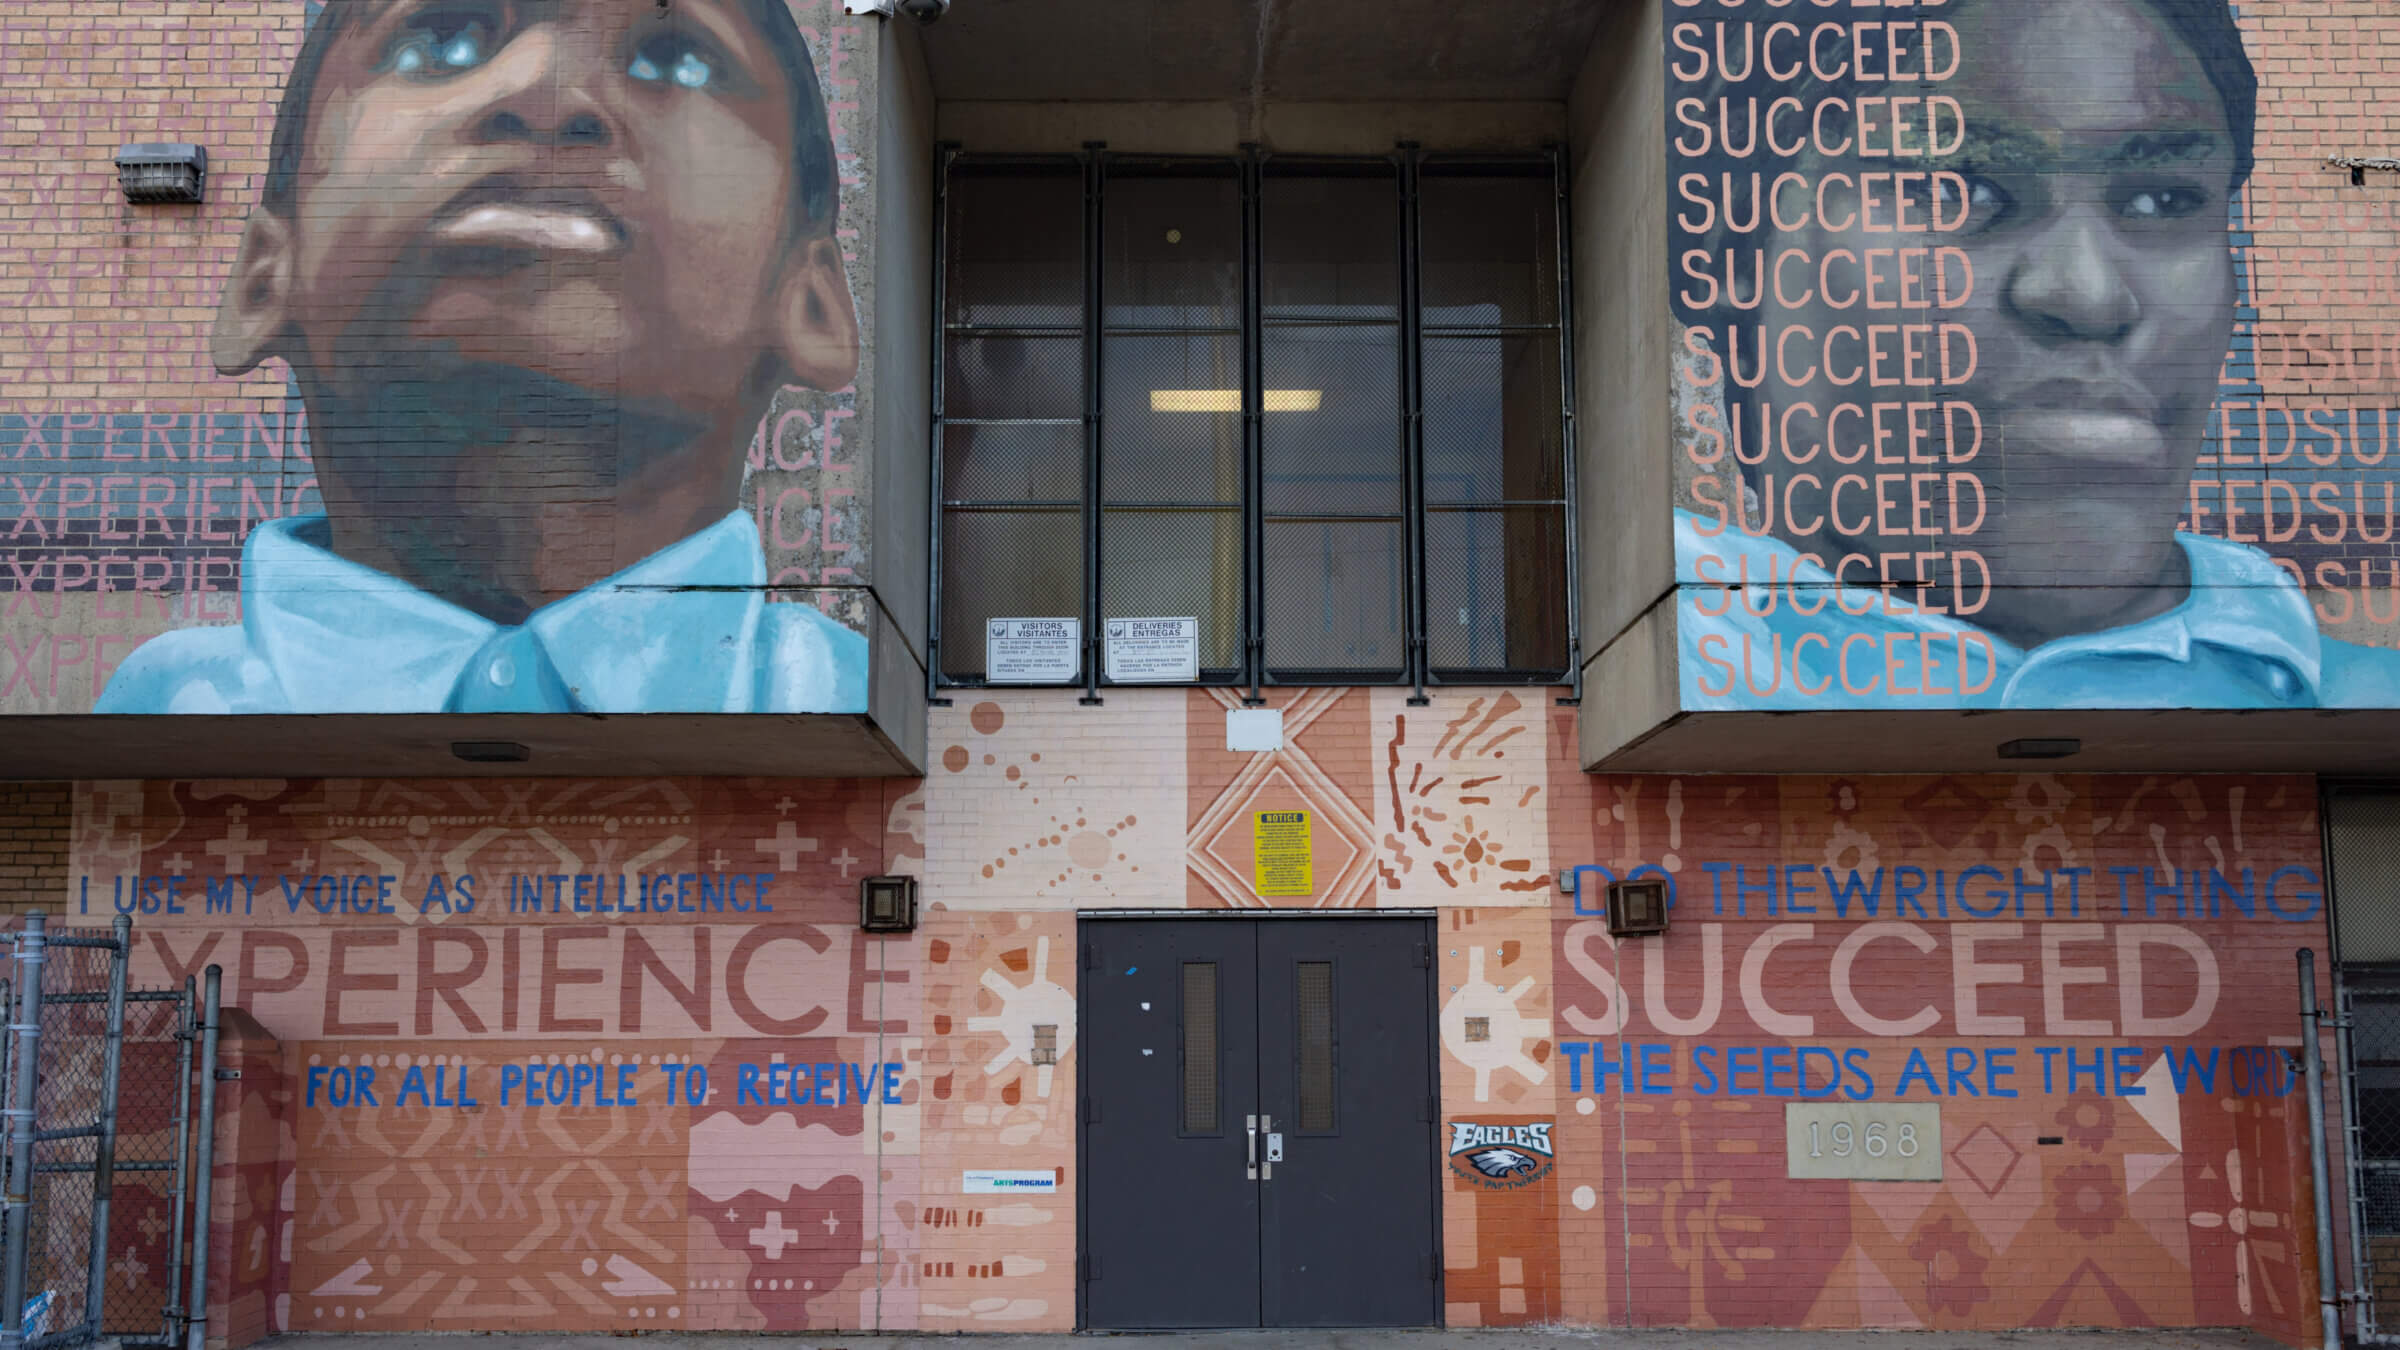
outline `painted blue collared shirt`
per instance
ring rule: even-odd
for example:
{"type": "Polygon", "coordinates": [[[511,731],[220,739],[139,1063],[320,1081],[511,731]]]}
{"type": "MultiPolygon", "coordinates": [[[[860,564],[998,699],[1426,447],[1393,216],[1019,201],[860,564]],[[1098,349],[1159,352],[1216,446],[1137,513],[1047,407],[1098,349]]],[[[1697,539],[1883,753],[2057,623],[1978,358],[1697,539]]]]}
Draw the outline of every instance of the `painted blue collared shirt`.
{"type": "Polygon", "coordinates": [[[1910,589],[1881,590],[1847,585],[1779,539],[1700,531],[1701,517],[1677,511],[1678,621],[1684,704],[1694,710],[1870,708],[2239,708],[2400,706],[2400,651],[2362,646],[2322,635],[2303,590],[2261,551],[2236,543],[2183,533],[2176,535],[2189,564],[2190,586],[2181,605],[2146,620],[2021,648],[1957,617],[1916,612],[1910,589]]]}
{"type": "Polygon", "coordinates": [[[274,520],[252,531],[242,557],[240,626],[180,630],[153,639],[132,652],[94,707],[99,713],[421,713],[446,711],[667,712],[865,712],[868,653],[864,639],[803,603],[767,603],[765,565],[755,523],[738,509],[714,525],[535,613],[518,627],[505,627],[331,551],[323,515],[274,520]]]}

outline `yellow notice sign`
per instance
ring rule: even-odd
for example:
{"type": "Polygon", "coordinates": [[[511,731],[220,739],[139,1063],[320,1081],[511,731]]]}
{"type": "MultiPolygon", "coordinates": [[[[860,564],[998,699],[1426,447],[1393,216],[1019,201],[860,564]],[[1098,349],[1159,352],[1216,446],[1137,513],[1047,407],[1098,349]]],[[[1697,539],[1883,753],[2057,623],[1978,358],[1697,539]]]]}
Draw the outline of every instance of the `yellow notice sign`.
{"type": "Polygon", "coordinates": [[[1261,811],[1254,814],[1254,893],[1263,897],[1312,895],[1313,889],[1309,811],[1261,811]]]}

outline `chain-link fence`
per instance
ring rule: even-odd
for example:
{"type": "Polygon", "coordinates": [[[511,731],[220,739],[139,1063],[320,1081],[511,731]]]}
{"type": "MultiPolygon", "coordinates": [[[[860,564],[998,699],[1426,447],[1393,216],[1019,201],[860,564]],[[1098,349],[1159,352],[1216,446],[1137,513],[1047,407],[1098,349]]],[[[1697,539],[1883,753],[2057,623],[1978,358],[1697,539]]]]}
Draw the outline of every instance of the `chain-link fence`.
{"type": "Polygon", "coordinates": [[[2354,1273],[2355,1286],[2364,1296],[2357,1320],[2362,1339],[2392,1340],[2389,1328],[2400,1321],[2400,983],[2349,987],[2344,996],[2350,1051],[2348,1082],[2354,1129],[2349,1157],[2353,1218],[2362,1240],[2364,1268],[2354,1273]]]}
{"type": "Polygon", "coordinates": [[[195,991],[188,980],[182,989],[129,991],[125,1010],[114,1144],[115,1159],[102,1331],[130,1343],[173,1343],[184,1312],[180,1274],[185,1253],[186,1183],[192,1136],[188,1124],[193,1056],[197,1047],[195,991]]]}
{"type": "Polygon", "coordinates": [[[9,1033],[0,1049],[0,1082],[7,1084],[6,1223],[0,1226],[0,1350],[51,1350],[111,1335],[123,1346],[180,1346],[189,1321],[181,1294],[186,1277],[187,1178],[207,1168],[209,1151],[189,1126],[195,1054],[203,1024],[192,980],[179,989],[128,990],[131,922],[121,918],[112,930],[47,930],[39,916],[30,916],[25,929],[7,939],[15,950],[0,1003],[9,1012],[9,1033]]]}
{"type": "Polygon", "coordinates": [[[2345,1064],[2341,1065],[2347,1121],[2357,1334],[2362,1341],[2400,1341],[2400,793],[2339,787],[2326,795],[2330,877],[2337,897],[2333,919],[2342,1002],[2345,1064]]]}
{"type": "Polygon", "coordinates": [[[97,1322],[91,1299],[91,1278],[101,1216],[98,1205],[109,1082],[111,988],[117,966],[112,947],[76,945],[88,941],[110,942],[108,936],[64,930],[51,935],[41,973],[39,1064],[24,1289],[28,1308],[27,1344],[64,1344],[87,1338],[74,1333],[97,1322]]]}

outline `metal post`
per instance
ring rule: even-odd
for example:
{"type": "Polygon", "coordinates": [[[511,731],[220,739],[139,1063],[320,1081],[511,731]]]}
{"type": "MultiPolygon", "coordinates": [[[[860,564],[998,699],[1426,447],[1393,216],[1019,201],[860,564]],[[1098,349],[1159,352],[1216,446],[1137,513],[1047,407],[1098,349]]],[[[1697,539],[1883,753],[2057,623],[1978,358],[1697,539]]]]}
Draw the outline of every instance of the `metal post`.
{"type": "Polygon", "coordinates": [[[105,1331],[104,1308],[125,1009],[132,922],[131,916],[119,914],[113,922],[103,1067],[93,1170],[93,1200],[85,1314],[94,1337],[105,1331]]]}
{"type": "Polygon", "coordinates": [[[947,348],[949,325],[947,290],[950,170],[959,148],[956,142],[939,142],[935,148],[933,173],[931,362],[929,378],[930,442],[928,615],[926,633],[927,698],[930,706],[950,706],[951,700],[943,695],[941,644],[943,583],[943,538],[948,516],[944,508],[946,446],[947,348]]]}
{"type": "Polygon", "coordinates": [[[2323,1350],[2341,1350],[2340,1310],[2336,1279],[2328,1158],[2324,1131],[2323,1068],[2319,1042],[2321,1014],[2316,992],[2313,949],[2301,948],[2297,953],[2302,1008],[2304,1084],[2307,1093],[2311,1173],[2314,1188],[2318,1278],[2323,1350]]]}
{"type": "Polygon", "coordinates": [[[1085,442],[1084,523],[1084,689],[1078,704],[1096,707],[1104,702],[1100,692],[1104,651],[1102,635],[1103,502],[1105,321],[1102,197],[1105,190],[1105,141],[1084,143],[1085,200],[1084,205],[1085,442]]]}
{"type": "Polygon", "coordinates": [[[17,1350],[24,1344],[23,1313],[26,1294],[31,1189],[33,1176],[42,992],[42,968],[45,958],[45,915],[36,911],[27,915],[16,945],[17,1014],[9,1029],[15,1035],[13,1083],[6,1112],[9,1128],[9,1157],[5,1201],[5,1275],[0,1277],[0,1350],[17,1350]]]}
{"type": "Polygon", "coordinates": [[[1582,572],[1579,529],[1579,496],[1575,346],[1571,168],[1563,147],[1551,147],[1555,204],[1558,351],[1561,376],[1564,521],[1568,652],[1570,693],[1559,705],[1581,704],[1584,678],[1580,628],[1582,572]]]}
{"type": "MultiPolygon", "coordinates": [[[[2346,994],[2339,997],[2337,1016],[2333,1019],[2336,1041],[2336,1068],[2345,1158],[2351,1165],[2347,1176],[2355,1178],[2360,1138],[2355,1102],[2355,1077],[2350,1036],[2352,1005],[2346,994]]],[[[2370,1305],[2366,1297],[2366,1251],[2358,1207],[2353,1200],[2348,1226],[2351,1289],[2344,1299],[2352,1308],[2353,1336],[2363,1341],[2371,1329],[2367,1321],[2370,1305]]]]}
{"type": "Polygon", "coordinates": [[[1261,259],[1263,173],[1261,148],[1256,142],[1242,145],[1241,182],[1243,229],[1242,256],[1243,456],[1245,565],[1243,645],[1248,691],[1243,700],[1245,706],[1264,706],[1264,566],[1265,530],[1263,383],[1264,310],[1261,259]]]}
{"type": "MultiPolygon", "coordinates": [[[[0,1033],[0,1105],[4,1105],[9,1083],[13,1081],[10,1076],[10,1067],[14,1062],[11,1051],[11,1038],[0,1033]]],[[[12,978],[0,978],[0,1023],[4,1023],[6,1015],[14,1009],[14,992],[18,982],[12,978]]],[[[5,939],[10,943],[12,954],[9,958],[13,970],[13,950],[14,938],[5,939]]],[[[0,1170],[4,1170],[5,1153],[0,1151],[0,1170]]],[[[4,1133],[4,1127],[0,1127],[0,1133],[4,1133]]]]}
{"type": "Polygon", "coordinates": [[[1425,602],[1426,574],[1422,388],[1421,239],[1418,202],[1420,154],[1417,142],[1401,142],[1396,149],[1401,211],[1401,391],[1403,403],[1402,498],[1405,591],[1403,608],[1409,680],[1413,688],[1407,706],[1427,706],[1431,702],[1426,692],[1428,660],[1425,602]]]}
{"type": "Polygon", "coordinates": [[[171,1192],[170,1251],[165,1271],[167,1286],[164,1335],[169,1345],[182,1345],[185,1329],[184,1285],[182,1279],[188,1190],[190,1186],[192,1078],[196,1045],[199,1035],[197,978],[187,975],[183,997],[178,1009],[179,1085],[173,1177],[171,1192]]]}
{"type": "MultiPolygon", "coordinates": [[[[188,1327],[185,1340],[187,1350],[205,1350],[209,1309],[208,1272],[210,1238],[214,1133],[215,1129],[221,966],[211,965],[205,968],[200,1065],[200,1119],[193,1206],[193,1225],[188,1327]]],[[[0,1350],[15,1350],[10,1346],[0,1345],[0,1350]]]]}

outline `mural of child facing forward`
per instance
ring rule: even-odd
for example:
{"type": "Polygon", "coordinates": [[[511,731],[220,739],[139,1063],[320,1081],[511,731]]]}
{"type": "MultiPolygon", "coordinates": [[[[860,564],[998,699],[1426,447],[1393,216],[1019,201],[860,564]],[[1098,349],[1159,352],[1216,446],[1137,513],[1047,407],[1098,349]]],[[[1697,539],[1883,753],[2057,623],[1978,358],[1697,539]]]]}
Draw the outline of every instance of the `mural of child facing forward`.
{"type": "Polygon", "coordinates": [[[866,709],[866,642],[805,603],[771,603],[760,537],[738,501],[748,443],[779,387],[843,388],[857,368],[858,325],[834,230],[837,182],[825,107],[805,42],[781,0],[681,0],[669,7],[608,0],[334,0],[313,21],[280,102],[268,174],[218,310],[210,354],[228,376],[282,358],[305,405],[325,514],[276,520],[254,530],[243,552],[241,626],[169,632],[135,650],[99,698],[99,713],[564,712],[846,712],[866,709]]]}
{"type": "MultiPolygon", "coordinates": [[[[1939,11],[1949,41],[1822,42],[1792,61],[1792,33],[1765,40],[1739,75],[1679,76],[1701,110],[1673,128],[1673,171],[1711,186],[1676,198],[1673,287],[1688,334],[1676,358],[1686,384],[1714,386],[1699,423],[1708,464],[1676,521],[1684,684],[1695,704],[1714,707],[2356,707],[2400,705],[2400,653],[2322,634],[2306,591],[2262,549],[2179,526],[2215,409],[2238,299],[2229,207],[2252,171],[2259,81],[2226,0],[1959,0],[1939,11]],[[1806,115],[1808,107],[1931,109],[1948,115],[1806,115]],[[1712,124],[1718,104],[1766,109],[1749,136],[1738,113],[1712,124]],[[1771,185],[1707,201],[1718,181],[1771,185]],[[1928,339],[1905,351],[1909,323],[1928,339]]],[[[1669,54],[1671,72],[1708,64],[1698,42],[1669,54]]],[[[1761,27],[1791,10],[1746,5],[1761,27]]]]}

